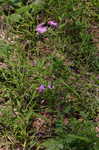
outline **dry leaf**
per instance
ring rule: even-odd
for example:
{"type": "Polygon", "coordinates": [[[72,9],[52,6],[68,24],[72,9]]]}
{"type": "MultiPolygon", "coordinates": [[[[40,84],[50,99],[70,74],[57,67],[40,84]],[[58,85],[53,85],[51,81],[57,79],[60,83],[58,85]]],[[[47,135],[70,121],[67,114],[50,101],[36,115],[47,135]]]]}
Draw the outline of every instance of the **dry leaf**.
{"type": "Polygon", "coordinates": [[[96,122],[99,122],[99,117],[98,115],[95,119],[96,122]]]}
{"type": "Polygon", "coordinates": [[[0,68],[7,68],[7,65],[5,63],[1,62],[0,63],[0,68]]]}
{"type": "Polygon", "coordinates": [[[78,119],[80,122],[85,121],[83,120],[85,119],[82,118],[78,119]]]}
{"type": "Polygon", "coordinates": [[[32,125],[37,131],[38,132],[42,131],[40,130],[44,131],[42,130],[45,126],[45,120],[41,118],[37,118],[37,120],[36,118],[32,125]]]}
{"type": "Polygon", "coordinates": [[[65,118],[64,121],[64,125],[67,125],[69,122],[68,118],[65,118]]]}
{"type": "Polygon", "coordinates": [[[99,127],[97,125],[96,130],[96,132],[99,132],[99,127]]]}

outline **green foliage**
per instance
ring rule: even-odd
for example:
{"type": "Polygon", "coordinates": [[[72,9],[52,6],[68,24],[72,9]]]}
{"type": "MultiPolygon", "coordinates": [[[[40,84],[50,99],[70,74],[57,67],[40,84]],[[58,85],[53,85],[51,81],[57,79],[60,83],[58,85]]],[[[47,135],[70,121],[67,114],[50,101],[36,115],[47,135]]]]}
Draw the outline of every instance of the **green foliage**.
{"type": "Polygon", "coordinates": [[[3,57],[8,58],[11,53],[12,47],[8,44],[2,40],[0,40],[0,58],[5,58],[3,57]]]}
{"type": "Polygon", "coordinates": [[[98,10],[97,9],[99,4],[97,0],[88,1],[78,0],[52,0],[38,1],[26,0],[28,1],[20,0],[0,0],[0,12],[1,16],[0,25],[0,33],[5,33],[5,37],[0,36],[0,138],[4,140],[4,142],[0,148],[4,146],[12,150],[16,149],[33,150],[99,150],[99,141],[95,129],[98,124],[95,120],[99,112],[98,75],[99,68],[98,51],[97,45],[94,41],[91,29],[93,22],[97,25],[99,18],[98,10]],[[58,22],[58,27],[54,28],[48,27],[48,31],[43,34],[39,34],[35,31],[37,24],[44,22],[45,26],[49,20],[54,20],[58,22]],[[44,91],[40,92],[39,89],[40,85],[44,86],[44,91]]]}

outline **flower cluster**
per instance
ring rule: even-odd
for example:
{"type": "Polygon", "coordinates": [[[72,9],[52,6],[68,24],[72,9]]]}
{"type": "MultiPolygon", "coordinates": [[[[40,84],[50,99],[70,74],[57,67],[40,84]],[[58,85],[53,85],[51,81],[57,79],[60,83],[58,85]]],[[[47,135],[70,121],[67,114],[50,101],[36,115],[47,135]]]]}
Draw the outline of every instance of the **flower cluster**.
{"type": "Polygon", "coordinates": [[[48,26],[52,27],[53,28],[54,27],[55,29],[58,25],[58,23],[54,21],[48,21],[48,23],[47,24],[43,23],[42,23],[38,25],[37,24],[36,31],[41,34],[47,31],[48,30],[48,26]]]}
{"type": "Polygon", "coordinates": [[[37,88],[37,89],[39,93],[40,93],[44,92],[47,87],[49,89],[53,89],[55,87],[50,85],[49,85],[46,87],[42,84],[37,88]]]}

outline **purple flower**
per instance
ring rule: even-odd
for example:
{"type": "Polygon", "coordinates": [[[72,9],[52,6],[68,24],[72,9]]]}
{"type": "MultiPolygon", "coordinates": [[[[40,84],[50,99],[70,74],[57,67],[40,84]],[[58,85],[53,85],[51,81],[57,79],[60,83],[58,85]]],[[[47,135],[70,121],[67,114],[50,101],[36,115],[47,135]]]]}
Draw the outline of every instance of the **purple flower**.
{"type": "Polygon", "coordinates": [[[47,26],[45,26],[45,23],[40,23],[42,24],[37,25],[36,30],[37,32],[42,34],[43,33],[47,31],[47,26]]]}
{"type": "Polygon", "coordinates": [[[48,85],[48,86],[49,89],[53,89],[54,87],[55,86],[48,85]]]}
{"type": "Polygon", "coordinates": [[[45,86],[44,85],[40,85],[38,89],[37,87],[37,89],[40,93],[44,91],[45,90],[45,86]]]}
{"type": "Polygon", "coordinates": [[[53,27],[57,27],[58,25],[58,23],[54,21],[48,21],[48,25],[52,26],[53,27]]]}

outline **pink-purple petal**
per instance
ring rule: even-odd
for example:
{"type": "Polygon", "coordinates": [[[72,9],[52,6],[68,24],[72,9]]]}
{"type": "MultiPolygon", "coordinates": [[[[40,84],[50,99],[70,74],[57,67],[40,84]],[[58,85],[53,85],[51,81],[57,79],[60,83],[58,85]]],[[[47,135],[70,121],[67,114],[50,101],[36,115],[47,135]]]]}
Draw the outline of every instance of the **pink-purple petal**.
{"type": "Polygon", "coordinates": [[[55,87],[51,85],[48,85],[49,90],[50,89],[53,89],[55,87]]]}
{"type": "Polygon", "coordinates": [[[45,86],[44,85],[40,85],[37,89],[40,93],[44,91],[45,90],[45,86]]]}
{"type": "Polygon", "coordinates": [[[49,25],[53,27],[57,27],[58,25],[59,24],[55,21],[48,21],[48,25],[49,25]]]}
{"type": "Polygon", "coordinates": [[[44,26],[44,23],[40,23],[42,24],[37,25],[36,30],[38,33],[43,33],[47,31],[47,26],[44,26]]]}

